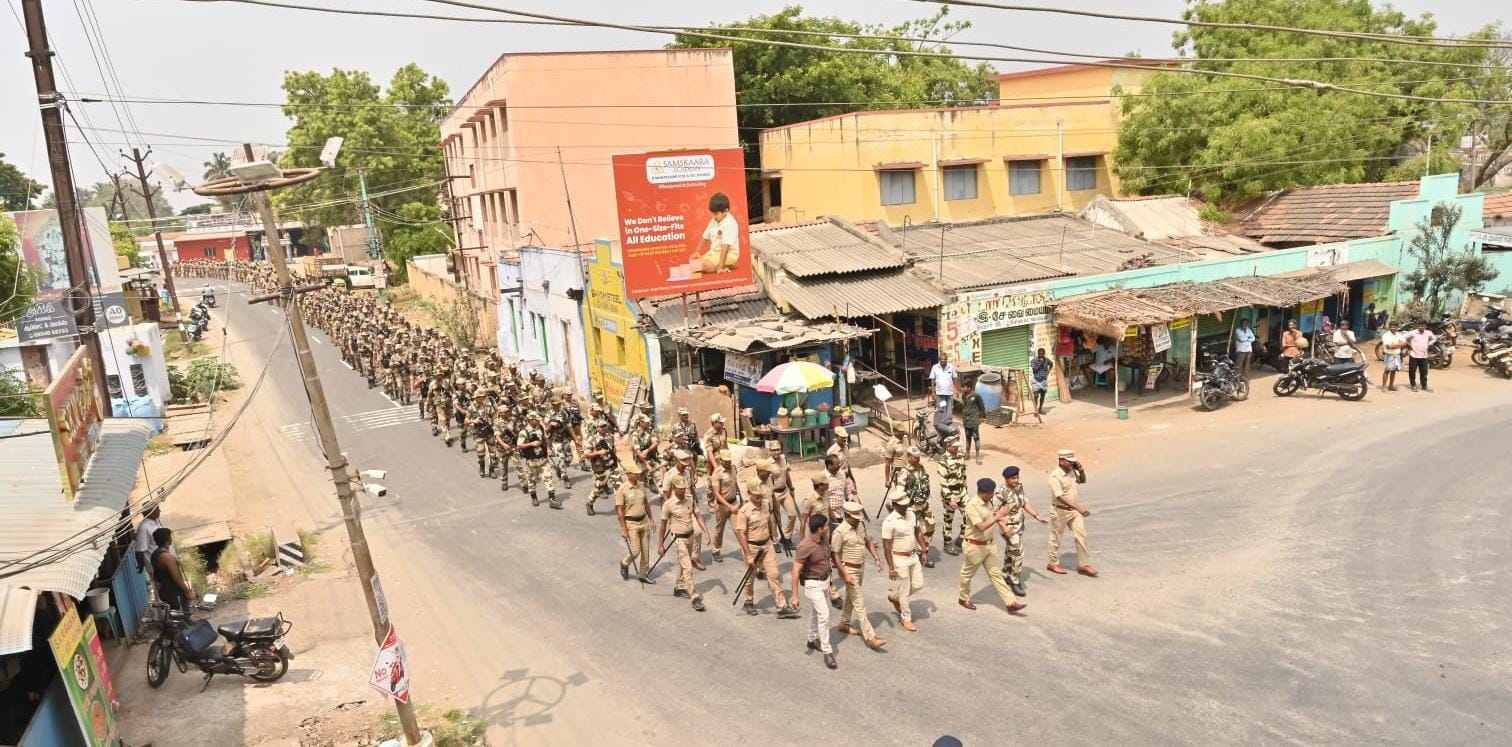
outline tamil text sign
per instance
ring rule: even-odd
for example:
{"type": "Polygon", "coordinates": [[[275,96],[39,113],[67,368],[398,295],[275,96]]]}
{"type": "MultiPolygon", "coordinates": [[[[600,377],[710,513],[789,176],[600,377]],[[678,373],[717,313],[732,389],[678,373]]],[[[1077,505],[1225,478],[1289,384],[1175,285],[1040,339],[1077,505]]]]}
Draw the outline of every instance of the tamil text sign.
{"type": "Polygon", "coordinates": [[[70,501],[75,498],[83,474],[98,441],[103,408],[97,397],[97,377],[101,374],[95,370],[85,348],[81,347],[76,350],[60,373],[44,391],[44,398],[58,462],[62,476],[66,496],[70,501]]]}
{"type": "Polygon", "coordinates": [[[939,349],[948,360],[967,362],[980,362],[980,333],[1012,327],[1046,324],[1052,318],[1050,307],[1051,296],[1048,290],[1028,290],[1010,294],[992,294],[974,298],[966,298],[940,308],[939,349]]]}
{"type": "Polygon", "coordinates": [[[86,743],[92,747],[102,747],[115,744],[117,726],[113,709],[109,677],[93,617],[81,620],[76,611],[70,609],[65,611],[58,625],[49,637],[49,642],[72,706],[86,743]]]}
{"type": "Polygon", "coordinates": [[[702,151],[684,151],[614,156],[613,163],[627,296],[633,299],[721,289],[749,284],[751,280],[743,153],[737,148],[702,151]]]}
{"type": "Polygon", "coordinates": [[[724,378],[730,381],[741,385],[754,387],[761,377],[762,373],[762,358],[735,353],[725,353],[724,378]]]}

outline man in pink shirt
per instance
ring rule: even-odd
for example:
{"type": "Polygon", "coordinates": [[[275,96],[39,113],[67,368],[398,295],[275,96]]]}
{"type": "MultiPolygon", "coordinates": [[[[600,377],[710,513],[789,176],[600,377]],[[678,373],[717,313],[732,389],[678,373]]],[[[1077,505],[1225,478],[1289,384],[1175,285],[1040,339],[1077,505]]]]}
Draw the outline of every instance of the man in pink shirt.
{"type": "Polygon", "coordinates": [[[1430,346],[1438,339],[1436,335],[1427,329],[1426,322],[1419,321],[1414,331],[1408,334],[1406,340],[1409,357],[1409,383],[1412,391],[1418,391],[1420,377],[1422,390],[1426,392],[1431,392],[1428,383],[1428,373],[1429,369],[1428,360],[1430,346]]]}

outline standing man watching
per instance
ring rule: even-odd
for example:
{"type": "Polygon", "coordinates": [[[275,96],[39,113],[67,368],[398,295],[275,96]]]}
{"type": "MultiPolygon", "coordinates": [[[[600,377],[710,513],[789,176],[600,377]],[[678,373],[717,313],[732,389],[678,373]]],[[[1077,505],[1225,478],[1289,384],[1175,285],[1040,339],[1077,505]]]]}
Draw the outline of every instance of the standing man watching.
{"type": "Polygon", "coordinates": [[[982,397],[973,389],[968,389],[962,397],[961,410],[962,426],[965,443],[963,456],[970,457],[974,443],[976,447],[975,463],[981,465],[981,448],[980,427],[986,413],[985,403],[982,397]]]}
{"type": "Polygon", "coordinates": [[[808,526],[808,534],[801,543],[793,559],[793,608],[801,609],[800,596],[808,601],[808,615],[807,648],[811,651],[821,651],[825,666],[832,670],[837,668],[829,633],[829,609],[825,603],[826,591],[831,570],[830,550],[828,545],[829,521],[825,516],[810,516],[808,526]]]}
{"type": "Polygon", "coordinates": [[[1066,574],[1059,562],[1062,533],[1069,528],[1075,542],[1078,564],[1076,568],[1079,574],[1095,578],[1099,573],[1090,563],[1090,555],[1087,545],[1084,518],[1090,516],[1090,511],[1082,507],[1079,502],[1077,485],[1086,483],[1085,470],[1076,459],[1074,451],[1062,448],[1058,453],[1058,467],[1050,473],[1049,479],[1053,508],[1047,570],[1056,574],[1066,574]]]}
{"type": "Polygon", "coordinates": [[[1387,391],[1395,391],[1395,377],[1401,369],[1403,351],[1406,347],[1406,336],[1400,332],[1400,326],[1398,322],[1393,321],[1389,323],[1388,331],[1382,334],[1379,343],[1383,351],[1384,363],[1381,381],[1381,388],[1387,391]]]}
{"type": "Polygon", "coordinates": [[[969,610],[975,610],[976,606],[971,599],[971,582],[976,572],[985,565],[991,584],[1009,613],[1016,613],[1027,605],[1015,599],[1014,595],[1005,582],[998,564],[997,550],[989,532],[1006,517],[1009,507],[1005,504],[992,511],[987,506],[997,488],[993,479],[984,477],[978,480],[975,495],[967,499],[964,512],[966,521],[962,535],[965,542],[964,559],[959,581],[958,604],[969,610]]]}
{"type": "Polygon", "coordinates": [[[1430,346],[1439,339],[1434,333],[1428,330],[1425,321],[1419,321],[1414,331],[1406,335],[1406,342],[1409,358],[1409,381],[1412,392],[1418,391],[1420,377],[1422,391],[1431,392],[1428,383],[1429,366],[1428,361],[1430,346]]]}
{"type": "Polygon", "coordinates": [[[1351,322],[1346,319],[1341,319],[1338,327],[1332,332],[1332,342],[1334,346],[1333,358],[1335,363],[1352,363],[1355,359],[1357,340],[1351,329],[1351,322]]]}
{"type": "Polygon", "coordinates": [[[1235,354],[1237,367],[1241,375],[1247,378],[1249,366],[1253,353],[1253,347],[1256,336],[1250,325],[1250,320],[1241,318],[1234,333],[1233,346],[1235,354]]]}
{"type": "Polygon", "coordinates": [[[161,504],[154,502],[149,505],[137,530],[134,548],[139,564],[139,568],[145,573],[151,575],[151,557],[157,546],[154,536],[155,532],[160,528],[161,504]]]}
{"type": "Polygon", "coordinates": [[[952,364],[936,355],[936,360],[929,372],[929,378],[932,383],[935,396],[936,412],[936,423],[942,425],[949,424],[953,417],[953,400],[957,393],[958,375],[952,364]]]}

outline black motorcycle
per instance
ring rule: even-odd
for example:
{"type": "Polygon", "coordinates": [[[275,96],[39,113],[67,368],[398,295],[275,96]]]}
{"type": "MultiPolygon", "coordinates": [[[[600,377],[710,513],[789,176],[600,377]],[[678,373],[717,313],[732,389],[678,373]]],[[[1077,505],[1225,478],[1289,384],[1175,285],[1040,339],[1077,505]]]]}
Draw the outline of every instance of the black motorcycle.
{"type": "Polygon", "coordinates": [[[197,341],[201,339],[210,326],[210,315],[204,304],[201,303],[194,306],[189,315],[188,332],[192,340],[197,341]]]}
{"type": "Polygon", "coordinates": [[[1215,359],[1212,369],[1208,372],[1198,372],[1195,390],[1200,404],[1205,410],[1212,411],[1230,401],[1243,401],[1248,398],[1250,391],[1249,382],[1239,373],[1231,360],[1225,355],[1218,355],[1215,359]]]}
{"type": "Polygon", "coordinates": [[[1365,374],[1365,364],[1347,363],[1331,363],[1315,358],[1305,358],[1297,361],[1290,370],[1277,379],[1272,389],[1276,396],[1289,396],[1301,389],[1310,389],[1338,394],[1342,399],[1353,401],[1363,400],[1368,390],[1368,383],[1365,374]]]}
{"type": "Polygon", "coordinates": [[[282,640],[292,627],[292,622],[283,619],[281,614],[270,618],[256,618],[226,623],[214,628],[206,620],[195,620],[189,612],[181,612],[156,603],[153,608],[160,616],[159,637],[152,642],[147,656],[147,681],[152,688],[159,688],[166,680],[172,666],[176,665],[180,672],[187,672],[192,665],[205,673],[203,690],[216,674],[240,675],[261,682],[274,682],[285,675],[294,656],[282,640]]]}
{"type": "Polygon", "coordinates": [[[202,291],[201,298],[201,303],[213,308],[217,305],[216,295],[213,289],[207,288],[202,291]]]}

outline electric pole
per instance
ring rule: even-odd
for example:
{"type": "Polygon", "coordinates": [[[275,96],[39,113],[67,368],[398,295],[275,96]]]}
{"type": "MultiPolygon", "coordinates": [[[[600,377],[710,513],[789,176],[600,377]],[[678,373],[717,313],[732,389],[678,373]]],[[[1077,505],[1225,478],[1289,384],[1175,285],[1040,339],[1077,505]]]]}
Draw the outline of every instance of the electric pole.
{"type": "Polygon", "coordinates": [[[365,233],[368,255],[370,259],[377,259],[381,256],[378,238],[375,231],[365,180],[365,175],[363,169],[358,169],[360,193],[362,201],[365,226],[365,233]]]}
{"type": "MultiPolygon", "coordinates": [[[[238,180],[234,177],[213,181],[195,189],[197,194],[213,197],[251,193],[257,205],[267,239],[267,254],[275,270],[279,286],[277,297],[282,298],[298,364],[312,411],[312,420],[335,487],[359,578],[367,604],[376,642],[381,646],[387,636],[389,625],[378,605],[375,588],[377,576],[361,519],[361,508],[353,491],[347,461],[340,447],[329,407],[309,343],[298,298],[299,290],[293,286],[273,209],[266,191],[282,186],[291,186],[314,178],[319,172],[312,168],[287,171],[285,177],[268,182],[233,186],[238,180]]],[[[395,698],[394,702],[406,743],[414,747],[432,744],[430,736],[420,731],[413,704],[395,698]]],[[[255,160],[250,143],[243,148],[249,163],[255,160]]]]}
{"type": "Polygon", "coordinates": [[[40,0],[21,0],[29,48],[26,54],[32,64],[48,157],[71,287],[64,300],[67,310],[76,315],[83,345],[96,372],[95,378],[103,414],[109,416],[110,409],[106,370],[96,327],[92,274],[83,235],[67,146],[62,113],[65,101],[57,91],[40,0]]]}
{"type": "MultiPolygon", "coordinates": [[[[144,159],[152,153],[143,154],[133,146],[131,158],[135,165],[142,195],[146,206],[146,211],[151,223],[155,237],[160,266],[163,273],[164,281],[176,319],[181,316],[181,310],[171,269],[167,257],[159,225],[156,218],[153,197],[154,190],[148,185],[144,159]]],[[[187,335],[181,326],[180,329],[181,341],[187,342],[187,335]]]]}

